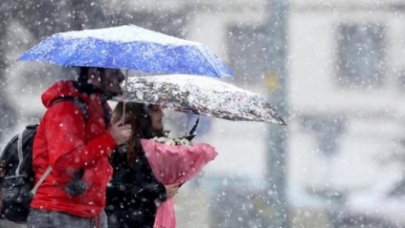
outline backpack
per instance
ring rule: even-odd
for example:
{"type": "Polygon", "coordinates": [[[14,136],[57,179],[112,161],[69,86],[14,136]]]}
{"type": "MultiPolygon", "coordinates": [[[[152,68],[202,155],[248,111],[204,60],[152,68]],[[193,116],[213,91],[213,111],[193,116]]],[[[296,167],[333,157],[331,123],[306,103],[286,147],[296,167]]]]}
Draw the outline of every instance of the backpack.
{"type": "MultiPolygon", "coordinates": [[[[37,130],[38,124],[26,126],[24,130],[19,134],[13,137],[6,145],[0,157],[0,217],[18,223],[22,223],[26,222],[30,207],[30,204],[35,193],[40,184],[44,181],[51,171],[51,167],[48,168],[34,187],[35,178],[32,166],[32,147],[37,130]]],[[[57,103],[67,101],[73,101],[82,111],[85,121],[88,121],[88,107],[83,101],[78,98],[72,97],[60,97],[53,101],[51,106],[57,103]]]]}

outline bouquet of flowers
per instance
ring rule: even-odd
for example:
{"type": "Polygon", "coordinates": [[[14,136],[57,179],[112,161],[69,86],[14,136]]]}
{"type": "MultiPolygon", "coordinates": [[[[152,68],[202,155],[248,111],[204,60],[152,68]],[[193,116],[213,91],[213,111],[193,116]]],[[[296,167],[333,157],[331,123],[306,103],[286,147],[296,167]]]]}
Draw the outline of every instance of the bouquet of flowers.
{"type": "MultiPolygon", "coordinates": [[[[142,139],[141,143],[149,163],[154,174],[158,181],[165,185],[174,184],[181,184],[189,180],[200,172],[205,165],[216,157],[217,153],[213,147],[205,143],[201,143],[191,144],[190,140],[186,137],[174,139],[165,137],[160,138],[146,139],[142,139]]],[[[159,205],[156,216],[154,228],[175,228],[176,226],[174,207],[174,200],[170,198],[159,205]]]]}

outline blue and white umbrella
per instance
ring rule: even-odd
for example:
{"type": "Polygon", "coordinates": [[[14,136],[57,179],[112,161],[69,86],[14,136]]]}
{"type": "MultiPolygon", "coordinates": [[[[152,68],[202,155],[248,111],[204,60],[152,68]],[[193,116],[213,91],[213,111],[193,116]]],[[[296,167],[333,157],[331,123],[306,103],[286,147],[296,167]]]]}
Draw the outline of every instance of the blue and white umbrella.
{"type": "Polygon", "coordinates": [[[47,38],[24,53],[18,60],[31,61],[41,61],[69,67],[74,66],[100,67],[107,68],[125,69],[148,74],[176,74],[174,73],[201,75],[216,77],[232,77],[231,70],[203,44],[182,39],[149,30],[133,25],[125,25],[116,27],[88,30],[64,32],[55,34],[47,38]]]}

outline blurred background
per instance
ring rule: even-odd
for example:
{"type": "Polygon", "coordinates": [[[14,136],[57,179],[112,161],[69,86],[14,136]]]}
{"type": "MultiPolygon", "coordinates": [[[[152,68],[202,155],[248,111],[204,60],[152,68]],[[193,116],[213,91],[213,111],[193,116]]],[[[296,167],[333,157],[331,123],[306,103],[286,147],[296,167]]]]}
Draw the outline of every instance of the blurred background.
{"type": "MultiPolygon", "coordinates": [[[[35,123],[44,111],[40,98],[41,92],[54,81],[76,77],[73,71],[41,63],[16,62],[16,58],[43,38],[57,32],[133,24],[174,36],[204,43],[232,68],[235,78],[227,82],[258,93],[274,104],[288,123],[287,127],[263,123],[237,122],[201,117],[196,140],[207,142],[215,146],[218,152],[217,158],[206,166],[201,174],[183,186],[176,198],[176,215],[179,228],[292,227],[405,227],[405,169],[405,106],[401,103],[405,93],[405,3],[401,0],[199,0],[192,1],[176,0],[110,0],[88,1],[84,0],[54,1],[3,0],[0,4],[1,31],[0,36],[0,148],[4,147],[5,142],[28,123],[35,123]]],[[[196,116],[170,112],[166,112],[165,125],[175,134],[183,134],[191,128],[196,116]]],[[[0,227],[11,228],[23,226],[0,221],[0,227]]]]}

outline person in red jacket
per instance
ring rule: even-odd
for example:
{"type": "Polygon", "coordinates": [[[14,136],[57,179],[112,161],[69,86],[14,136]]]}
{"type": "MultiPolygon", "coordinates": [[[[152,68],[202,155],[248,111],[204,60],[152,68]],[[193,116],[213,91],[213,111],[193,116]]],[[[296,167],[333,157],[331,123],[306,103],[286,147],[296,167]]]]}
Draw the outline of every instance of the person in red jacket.
{"type": "Polygon", "coordinates": [[[27,222],[29,228],[67,227],[82,228],[107,227],[107,220],[103,211],[106,199],[106,187],[112,175],[112,168],[108,161],[115,147],[125,143],[129,138],[132,132],[130,125],[123,125],[119,123],[109,127],[111,112],[106,100],[122,93],[120,84],[125,78],[119,69],[93,68],[81,67],[78,81],[60,81],[48,88],[42,95],[42,101],[47,110],[40,122],[34,141],[33,150],[33,166],[36,181],[38,181],[49,166],[52,170],[39,187],[31,203],[31,207],[27,222]],[[74,101],[57,101],[64,97],[70,97],[78,99],[86,105],[88,118],[84,116],[83,111],[74,101]],[[74,179],[80,173],[79,183],[83,185],[83,191],[75,192],[70,189],[69,185],[74,179]]]}

